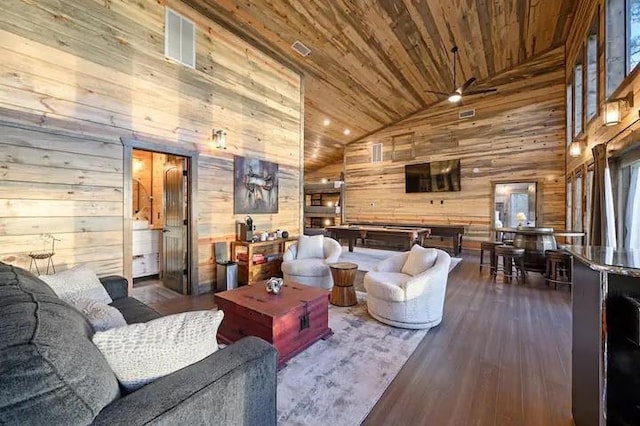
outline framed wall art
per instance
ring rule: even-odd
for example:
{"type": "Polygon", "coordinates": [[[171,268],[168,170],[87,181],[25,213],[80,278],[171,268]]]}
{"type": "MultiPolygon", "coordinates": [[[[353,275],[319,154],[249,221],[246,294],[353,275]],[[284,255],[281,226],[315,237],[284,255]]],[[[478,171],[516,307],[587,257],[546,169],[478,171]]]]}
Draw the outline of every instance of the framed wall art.
{"type": "Polygon", "coordinates": [[[238,156],[234,156],[234,214],[278,213],[278,164],[266,161],[238,156]]]}

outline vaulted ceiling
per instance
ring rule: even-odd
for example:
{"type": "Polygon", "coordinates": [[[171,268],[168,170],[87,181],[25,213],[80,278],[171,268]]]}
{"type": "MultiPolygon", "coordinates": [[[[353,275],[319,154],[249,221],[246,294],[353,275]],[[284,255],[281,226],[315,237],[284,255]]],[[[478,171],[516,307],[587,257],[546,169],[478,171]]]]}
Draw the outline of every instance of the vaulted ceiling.
{"type": "MultiPolygon", "coordinates": [[[[568,32],[576,0],[183,0],[184,2],[302,73],[304,77],[305,168],[310,171],[342,159],[344,144],[354,141],[441,101],[442,97],[426,92],[431,90],[448,92],[452,90],[451,46],[457,45],[460,50],[458,65],[457,86],[473,76],[478,79],[477,88],[481,88],[484,80],[525,62],[543,52],[563,44],[568,32]],[[305,58],[290,47],[298,39],[312,50],[305,58]]],[[[485,96],[501,96],[496,93],[485,96]]]]}

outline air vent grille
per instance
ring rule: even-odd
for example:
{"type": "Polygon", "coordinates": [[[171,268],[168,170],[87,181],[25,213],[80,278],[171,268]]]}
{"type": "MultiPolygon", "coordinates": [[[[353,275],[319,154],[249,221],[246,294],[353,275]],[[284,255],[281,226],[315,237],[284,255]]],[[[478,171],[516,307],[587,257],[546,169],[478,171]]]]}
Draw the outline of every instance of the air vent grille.
{"type": "Polygon", "coordinates": [[[378,163],[382,162],[382,143],[375,143],[372,145],[371,152],[371,163],[378,163]]]}
{"type": "Polygon", "coordinates": [[[463,110],[459,111],[459,119],[466,119],[475,117],[475,109],[470,109],[468,110],[463,110]]]}
{"type": "Polygon", "coordinates": [[[294,50],[302,56],[305,57],[307,56],[311,53],[311,49],[310,49],[300,41],[296,40],[291,46],[294,50]]]}
{"type": "Polygon", "coordinates": [[[166,7],[165,22],[165,56],[170,59],[192,68],[195,68],[195,27],[194,23],[181,15],[166,7]]]}

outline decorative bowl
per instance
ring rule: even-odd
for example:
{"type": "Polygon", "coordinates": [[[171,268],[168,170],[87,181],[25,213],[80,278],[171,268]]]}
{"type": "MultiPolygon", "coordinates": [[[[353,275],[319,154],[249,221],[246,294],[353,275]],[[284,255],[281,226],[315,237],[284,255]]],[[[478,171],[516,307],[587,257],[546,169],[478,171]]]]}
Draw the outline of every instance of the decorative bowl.
{"type": "Polygon", "coordinates": [[[266,289],[268,293],[274,294],[274,295],[279,293],[283,285],[283,280],[282,278],[272,277],[266,281],[266,289]]]}

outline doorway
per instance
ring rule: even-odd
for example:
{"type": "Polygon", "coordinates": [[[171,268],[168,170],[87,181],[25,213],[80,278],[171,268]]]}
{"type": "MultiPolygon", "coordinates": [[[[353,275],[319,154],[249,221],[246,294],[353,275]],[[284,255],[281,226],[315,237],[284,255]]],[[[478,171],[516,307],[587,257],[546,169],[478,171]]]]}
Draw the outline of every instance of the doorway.
{"type": "Polygon", "coordinates": [[[538,183],[534,181],[527,181],[523,182],[507,182],[493,183],[493,202],[492,206],[493,228],[514,228],[519,226],[532,227],[536,226],[538,219],[537,207],[538,183]]]}
{"type": "Polygon", "coordinates": [[[143,141],[123,139],[125,147],[125,189],[124,198],[126,211],[130,213],[130,220],[125,215],[124,240],[124,272],[130,279],[130,290],[135,289],[136,294],[147,294],[157,302],[183,294],[197,294],[197,242],[195,226],[195,190],[197,159],[197,153],[187,151],[164,144],[160,145],[143,141]]]}

